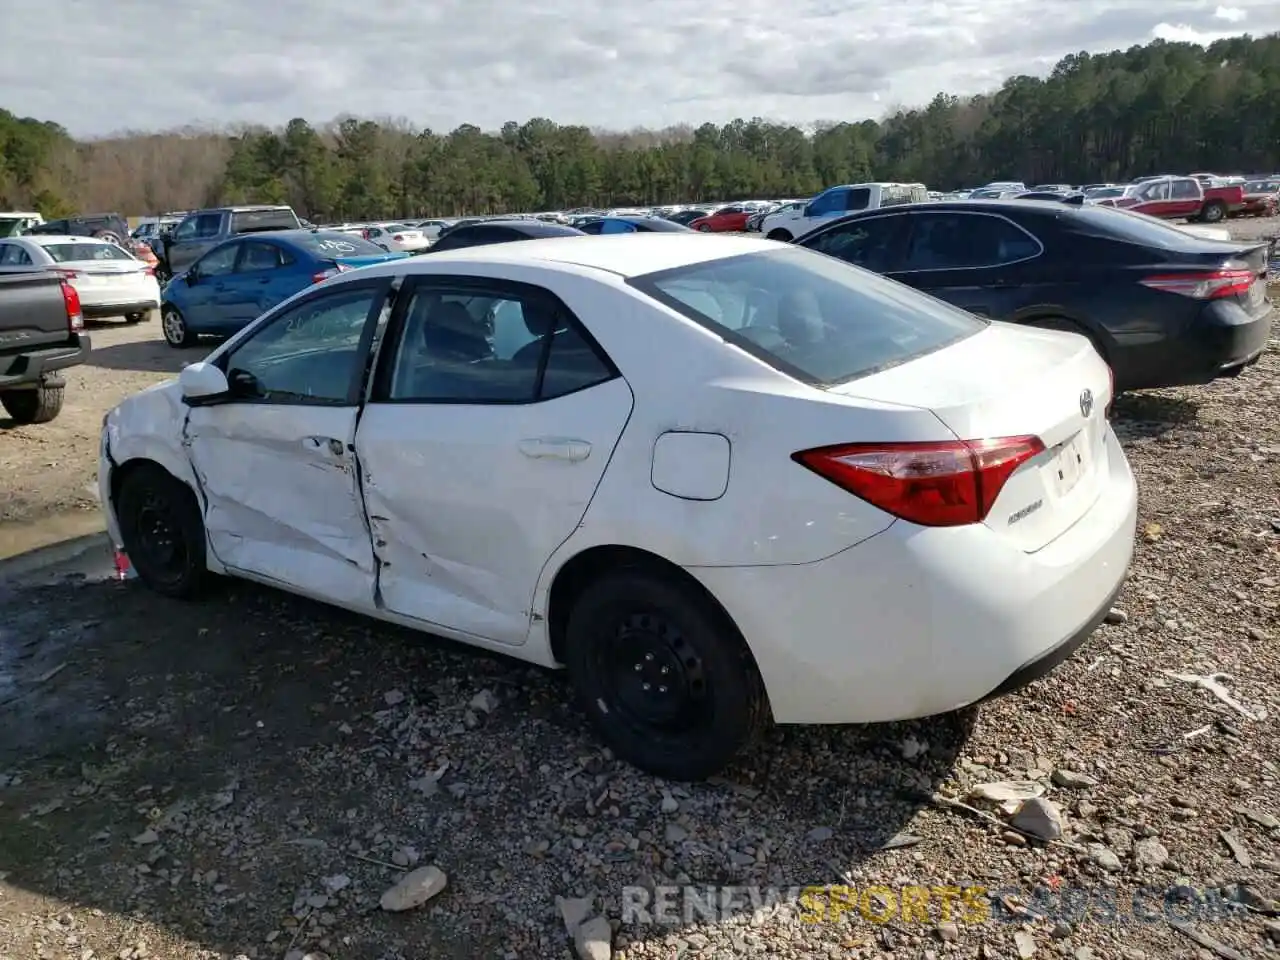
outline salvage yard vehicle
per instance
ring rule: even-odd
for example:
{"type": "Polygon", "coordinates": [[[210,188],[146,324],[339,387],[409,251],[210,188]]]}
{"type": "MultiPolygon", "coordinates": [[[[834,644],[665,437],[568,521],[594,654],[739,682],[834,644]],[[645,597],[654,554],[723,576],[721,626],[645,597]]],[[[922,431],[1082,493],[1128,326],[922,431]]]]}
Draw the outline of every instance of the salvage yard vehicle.
{"type": "Polygon", "coordinates": [[[285,302],[171,381],[126,400],[104,418],[98,483],[110,533],[147,586],[168,597],[196,597],[216,572],[258,581],[382,619],[568,672],[582,709],[617,755],[663,778],[697,780],[719,771],[768,722],[811,724],[885,721],[943,713],[1010,691],[1048,672],[1083,643],[1108,612],[1131,559],[1136,518],[1136,482],[1107,417],[1113,393],[1108,369],[1084,336],[988,322],[891,281],[805,249],[760,239],[642,233],[502,243],[392,262],[341,274],[285,302]]]}
{"type": "Polygon", "coordinates": [[[237,206],[199,210],[188,215],[167,233],[161,234],[154,239],[152,246],[160,264],[160,273],[166,279],[187,269],[195,260],[225,240],[242,234],[301,228],[301,223],[291,207],[283,205],[259,205],[255,206],[237,206]]]}
{"type": "Polygon", "coordinates": [[[63,407],[65,382],[59,371],[85,362],[91,347],[90,338],[84,334],[84,323],[78,294],[68,280],[54,272],[36,267],[20,271],[0,272],[0,404],[16,424],[46,423],[54,419],[63,407]]]}
{"type": "Polygon", "coordinates": [[[165,286],[161,311],[162,334],[169,345],[178,348],[194,346],[201,334],[225,336],[236,332],[268,310],[302,290],[339,273],[409,256],[405,253],[391,253],[356,236],[318,229],[268,232],[235,237],[213,248],[165,286]]]}
{"type": "Polygon", "coordinates": [[[1072,206],[1054,202],[1009,200],[941,203],[899,207],[844,218],[802,239],[802,245],[880,273],[970,311],[996,320],[1076,332],[1087,336],[1114,371],[1117,390],[1128,390],[1205,383],[1222,376],[1235,376],[1259,359],[1270,335],[1273,311],[1266,297],[1267,244],[1215,241],[1150,217],[1090,205],[1072,206]]]}
{"type": "Polygon", "coordinates": [[[153,268],[114,243],[89,237],[33,234],[0,242],[0,273],[21,272],[34,269],[51,271],[68,281],[78,294],[83,316],[90,319],[123,317],[127,323],[139,323],[160,306],[160,288],[153,268]]]}
{"type": "Polygon", "coordinates": [[[1114,207],[1161,218],[1187,219],[1210,223],[1220,222],[1230,214],[1244,210],[1245,200],[1243,185],[1201,180],[1194,177],[1163,176],[1141,179],[1128,186],[1119,196],[1097,198],[1097,205],[1114,207]]]}
{"type": "Polygon", "coordinates": [[[928,194],[926,186],[920,183],[898,183],[878,182],[835,186],[825,190],[800,206],[786,206],[766,216],[760,224],[760,232],[770,240],[788,242],[805,235],[830,221],[854,212],[908,203],[927,202],[928,194]]]}

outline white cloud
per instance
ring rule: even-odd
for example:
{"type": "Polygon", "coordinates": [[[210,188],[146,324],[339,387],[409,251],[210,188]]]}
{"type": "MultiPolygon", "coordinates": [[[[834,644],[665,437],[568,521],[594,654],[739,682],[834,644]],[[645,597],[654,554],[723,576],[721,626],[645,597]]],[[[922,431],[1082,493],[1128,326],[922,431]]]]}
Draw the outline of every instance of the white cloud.
{"type": "Polygon", "coordinates": [[[556,121],[622,129],[762,116],[801,123],[820,119],[877,117],[885,104],[923,105],[938,92],[979,93],[1015,73],[1043,74],[1065,53],[1123,48],[1158,37],[1201,41],[1245,31],[1257,34],[1280,30],[1280,5],[1270,0],[1241,0],[1213,11],[1205,0],[951,0],[790,0],[664,0],[586,4],[578,0],[433,0],[429,3],[351,2],[347,0],[235,0],[158,8],[152,0],[44,0],[40,3],[10,3],[5,12],[5,57],[0,59],[1,104],[10,111],[58,121],[79,135],[208,123],[283,123],[295,115],[322,122],[344,113],[399,117],[443,131],[468,122],[491,130],[507,120],[546,116],[556,121]],[[57,32],[57,68],[50,67],[50,23],[74,25],[57,32]]]}

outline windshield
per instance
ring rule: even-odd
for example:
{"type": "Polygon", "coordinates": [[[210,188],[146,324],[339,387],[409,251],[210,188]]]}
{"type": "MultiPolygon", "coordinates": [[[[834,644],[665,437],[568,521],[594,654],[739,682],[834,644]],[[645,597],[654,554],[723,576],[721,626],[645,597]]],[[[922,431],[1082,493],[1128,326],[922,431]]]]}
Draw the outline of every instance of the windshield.
{"type": "Polygon", "coordinates": [[[335,231],[322,231],[294,239],[298,245],[319,258],[335,258],[365,256],[384,256],[387,251],[357,236],[335,231]]]}
{"type": "Polygon", "coordinates": [[[1118,197],[1125,195],[1126,187],[1104,187],[1102,188],[1094,188],[1086,191],[1086,196],[1091,199],[1118,197]]]}
{"type": "Polygon", "coordinates": [[[1153,216],[1118,208],[1100,207],[1080,207],[1076,212],[1077,223],[1096,229],[1101,236],[1168,250],[1184,250],[1198,247],[1204,243],[1204,239],[1153,216]]]}
{"type": "Polygon", "coordinates": [[[830,386],[908,361],[970,336],[987,326],[984,320],[905,286],[826,255],[788,246],[780,250],[741,255],[635,277],[627,281],[637,289],[705,327],[791,377],[819,386],[830,386]]]}
{"type": "Polygon", "coordinates": [[[41,244],[43,248],[55,262],[108,261],[127,261],[136,259],[116,245],[109,243],[60,243],[58,244],[41,244]]]}

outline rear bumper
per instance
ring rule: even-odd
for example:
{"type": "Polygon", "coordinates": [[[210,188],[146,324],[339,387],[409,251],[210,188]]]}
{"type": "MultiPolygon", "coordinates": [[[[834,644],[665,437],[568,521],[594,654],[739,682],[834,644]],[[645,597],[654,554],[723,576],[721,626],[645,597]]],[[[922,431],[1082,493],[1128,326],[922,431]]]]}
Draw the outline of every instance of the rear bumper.
{"type": "Polygon", "coordinates": [[[1006,693],[1049,671],[1079,647],[1104,618],[1122,584],[1132,556],[1137,504],[1135,479],[1112,430],[1106,438],[1108,479],[1093,507],[1066,532],[1034,554],[1017,550],[998,532],[982,525],[927,529],[902,522],[848,550],[816,563],[766,567],[690,568],[691,572],[714,594],[741,630],[762,673],[775,720],[781,723],[844,723],[894,721],[943,713],[1006,693]]]}
{"type": "Polygon", "coordinates": [[[135,313],[145,313],[158,309],[160,304],[158,295],[154,300],[150,299],[113,303],[96,303],[88,304],[81,302],[82,316],[89,319],[99,319],[108,317],[123,316],[135,313]]]}
{"type": "Polygon", "coordinates": [[[1193,317],[1157,341],[1125,343],[1121,339],[1116,364],[1117,389],[1141,389],[1206,384],[1220,377],[1233,376],[1259,359],[1269,340],[1276,311],[1273,307],[1260,314],[1249,314],[1236,303],[1214,302],[1206,305],[1193,317]]]}
{"type": "Polygon", "coordinates": [[[34,386],[40,383],[56,379],[54,375],[56,371],[84,363],[91,349],[91,338],[84,334],[72,334],[67,340],[59,344],[39,348],[15,354],[0,355],[0,389],[34,386]]]}

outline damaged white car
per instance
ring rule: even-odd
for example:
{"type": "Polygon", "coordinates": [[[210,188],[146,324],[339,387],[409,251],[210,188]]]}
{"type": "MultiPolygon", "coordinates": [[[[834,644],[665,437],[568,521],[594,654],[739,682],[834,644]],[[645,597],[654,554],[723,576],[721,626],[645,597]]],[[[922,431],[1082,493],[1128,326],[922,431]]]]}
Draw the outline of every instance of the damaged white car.
{"type": "Polygon", "coordinates": [[[988,322],[836,259],[758,239],[642,234],[526,241],[463,250],[345,272],[283,303],[173,380],[126,400],[104,420],[99,479],[110,531],[148,587],[173,598],[194,597],[213,573],[239,576],[546,666],[566,666],[584,711],[617,754],[663,777],[697,780],[721,769],[765,723],[878,722],[946,712],[1026,684],[1068,656],[1106,615],[1131,559],[1136,506],[1135,481],[1106,416],[1112,392],[1108,368],[1084,337],[988,322]]]}

